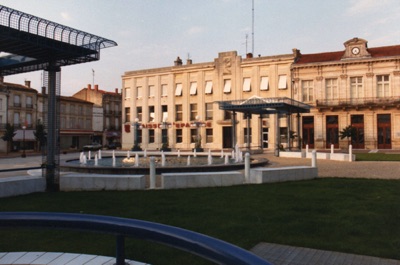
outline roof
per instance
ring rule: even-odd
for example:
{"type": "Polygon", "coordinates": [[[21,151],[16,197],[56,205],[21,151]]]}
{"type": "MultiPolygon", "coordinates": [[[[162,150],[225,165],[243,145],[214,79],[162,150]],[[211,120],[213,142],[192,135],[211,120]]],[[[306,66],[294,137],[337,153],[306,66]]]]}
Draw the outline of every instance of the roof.
{"type": "Polygon", "coordinates": [[[0,58],[0,75],[8,75],[40,70],[47,70],[51,67],[57,67],[99,60],[100,49],[117,45],[115,42],[95,35],[65,26],[0,5],[0,51],[4,53],[0,58]]]}
{"type": "MultiPolygon", "coordinates": [[[[345,51],[336,51],[334,52],[319,53],[311,54],[303,54],[299,55],[295,64],[304,64],[311,63],[328,62],[341,61],[345,51]]],[[[396,56],[400,56],[400,45],[395,45],[393,46],[387,46],[371,48],[367,48],[367,51],[371,54],[371,58],[389,57],[396,56]]]]}

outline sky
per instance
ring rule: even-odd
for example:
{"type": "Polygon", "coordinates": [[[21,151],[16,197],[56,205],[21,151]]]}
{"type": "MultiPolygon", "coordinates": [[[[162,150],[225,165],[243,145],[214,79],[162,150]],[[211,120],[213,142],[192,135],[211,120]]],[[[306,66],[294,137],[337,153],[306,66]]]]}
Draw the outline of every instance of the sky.
{"type": "MultiPolygon", "coordinates": [[[[263,56],[285,54],[291,54],[293,48],[298,48],[304,54],[344,50],[344,42],[355,37],[362,38],[368,41],[368,47],[400,45],[400,0],[237,0],[74,0],[0,0],[0,4],[14,9],[117,42],[118,46],[100,50],[100,61],[61,67],[61,95],[70,96],[90,84],[99,84],[99,89],[110,91],[121,90],[123,74],[128,71],[172,66],[178,55],[185,63],[188,57],[195,63],[212,62],[220,52],[236,51],[243,56],[248,52],[263,56]]],[[[42,71],[33,72],[3,77],[5,82],[24,84],[25,80],[31,80],[31,86],[39,91],[42,84],[42,71]]]]}

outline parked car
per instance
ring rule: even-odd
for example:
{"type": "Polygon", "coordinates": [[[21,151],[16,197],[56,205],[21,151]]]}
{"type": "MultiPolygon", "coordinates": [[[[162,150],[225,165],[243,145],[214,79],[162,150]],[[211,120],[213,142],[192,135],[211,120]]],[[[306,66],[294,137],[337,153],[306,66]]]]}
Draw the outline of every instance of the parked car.
{"type": "Polygon", "coordinates": [[[102,149],[102,145],[97,143],[93,143],[93,144],[83,146],[83,150],[86,151],[98,151],[96,150],[102,149]]]}
{"type": "Polygon", "coordinates": [[[117,149],[122,147],[120,146],[122,146],[120,142],[113,142],[106,146],[108,150],[109,149],[117,149]]]}

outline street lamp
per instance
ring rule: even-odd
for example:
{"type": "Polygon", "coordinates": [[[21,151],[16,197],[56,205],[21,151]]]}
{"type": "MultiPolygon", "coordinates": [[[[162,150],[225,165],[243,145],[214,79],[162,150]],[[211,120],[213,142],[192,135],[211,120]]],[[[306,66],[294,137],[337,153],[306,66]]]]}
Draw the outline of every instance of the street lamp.
{"type": "Polygon", "coordinates": [[[139,120],[140,119],[136,118],[134,124],[133,123],[134,131],[134,144],[131,150],[132,151],[140,151],[142,150],[140,146],[139,147],[138,138],[139,140],[138,133],[140,128],[141,130],[141,123],[140,125],[139,120]]]}
{"type": "Polygon", "coordinates": [[[171,126],[171,123],[167,122],[167,118],[164,118],[162,123],[161,123],[160,127],[162,130],[162,146],[160,150],[165,151],[171,151],[171,148],[168,147],[168,128],[172,127],[171,126]]]}
{"type": "Polygon", "coordinates": [[[21,157],[24,158],[26,157],[25,148],[25,134],[26,126],[24,125],[22,126],[23,132],[23,137],[22,152],[23,150],[21,157]]]}
{"type": "Polygon", "coordinates": [[[206,124],[200,120],[200,116],[196,116],[195,119],[191,124],[192,127],[196,127],[197,133],[195,141],[195,150],[201,152],[203,151],[203,148],[201,146],[201,140],[200,127],[202,127],[206,124]]]}

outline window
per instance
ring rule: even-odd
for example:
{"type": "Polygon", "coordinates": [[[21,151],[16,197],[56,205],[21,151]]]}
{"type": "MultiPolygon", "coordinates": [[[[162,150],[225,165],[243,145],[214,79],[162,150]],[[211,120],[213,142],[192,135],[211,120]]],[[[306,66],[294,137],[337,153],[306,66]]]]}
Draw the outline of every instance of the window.
{"type": "Polygon", "coordinates": [[[26,108],[33,108],[32,99],[32,97],[28,96],[26,98],[26,108]]]}
{"type": "Polygon", "coordinates": [[[353,99],[358,99],[363,97],[363,90],[362,77],[351,77],[350,80],[350,98],[353,99]]]}
{"type": "Polygon", "coordinates": [[[183,141],[182,133],[182,129],[176,129],[176,143],[182,143],[183,141]]]}
{"type": "Polygon", "coordinates": [[[386,97],[390,96],[389,83],[389,75],[377,75],[377,97],[386,97]]]}
{"type": "Polygon", "coordinates": [[[91,120],[90,119],[86,119],[85,125],[85,129],[91,129],[92,128],[91,124],[91,120]]]}
{"type": "Polygon", "coordinates": [[[14,95],[14,107],[21,107],[20,96],[18,95],[14,95]]]}
{"type": "Polygon", "coordinates": [[[138,107],[136,108],[137,112],[137,119],[140,121],[142,121],[142,107],[138,107]]]}
{"type": "Polygon", "coordinates": [[[148,88],[149,97],[154,97],[155,95],[155,86],[154,85],[150,85],[148,88]]]}
{"type": "Polygon", "coordinates": [[[224,110],[224,120],[231,120],[232,118],[232,112],[230,111],[224,110]]]}
{"type": "Polygon", "coordinates": [[[183,88],[181,83],[177,83],[176,85],[175,96],[182,96],[182,92],[183,88]]]}
{"type": "Polygon", "coordinates": [[[154,122],[155,120],[154,121],[155,117],[155,107],[153,106],[149,106],[149,114],[148,121],[150,122],[154,122]]]}
{"type": "Polygon", "coordinates": [[[338,99],[338,92],[337,79],[335,78],[331,78],[333,79],[326,79],[325,83],[326,93],[326,98],[329,99],[338,99]]]}
{"type": "Polygon", "coordinates": [[[115,104],[114,107],[115,113],[118,114],[119,112],[119,104],[115,104]]]}
{"type": "Polygon", "coordinates": [[[314,97],[313,96],[314,93],[313,88],[313,81],[311,80],[306,80],[302,81],[302,101],[304,102],[308,102],[313,101],[314,97]]]}
{"type": "Polygon", "coordinates": [[[162,105],[162,120],[160,121],[164,122],[168,120],[168,106],[166,105],[162,105]]]}
{"type": "Polygon", "coordinates": [[[80,105],[78,108],[78,115],[83,115],[84,114],[83,110],[83,106],[80,105]]]}
{"type": "MultiPolygon", "coordinates": [[[[0,110],[4,109],[3,108],[3,100],[4,99],[0,98],[0,110]]],[[[2,123],[1,120],[0,123],[2,123]]]]}
{"type": "Polygon", "coordinates": [[[213,118],[213,103],[205,103],[206,114],[205,117],[206,120],[212,120],[213,118]]]}
{"type": "Polygon", "coordinates": [[[141,98],[143,95],[142,88],[143,87],[139,86],[137,88],[137,98],[141,98]]]}
{"type": "Polygon", "coordinates": [[[14,125],[15,127],[19,127],[20,125],[20,113],[16,112],[14,114],[14,125]]]}
{"type": "Polygon", "coordinates": [[[129,99],[131,96],[131,89],[129,88],[125,88],[125,99],[129,99]]]}
{"type": "Polygon", "coordinates": [[[285,75],[279,75],[278,84],[278,89],[287,89],[287,76],[285,75]]]}
{"type": "Polygon", "coordinates": [[[167,96],[168,86],[166,84],[162,84],[161,87],[161,96],[163,97],[167,96]]]}
{"type": "Polygon", "coordinates": [[[66,105],[65,104],[61,104],[60,110],[61,112],[61,114],[65,114],[66,110],[66,105]]]}
{"type": "Polygon", "coordinates": [[[196,95],[197,93],[197,82],[191,82],[190,85],[190,95],[196,95]]]}
{"type": "Polygon", "coordinates": [[[83,129],[83,119],[82,118],[78,118],[78,128],[83,129]]]}
{"type": "Polygon", "coordinates": [[[108,130],[110,127],[110,117],[106,117],[105,121],[105,125],[108,130]]]}
{"type": "Polygon", "coordinates": [[[269,88],[269,77],[261,77],[260,88],[260,90],[268,90],[269,88]]]}
{"type": "Polygon", "coordinates": [[[207,129],[206,130],[206,143],[212,143],[213,141],[213,129],[209,128],[207,129]]]}
{"type": "Polygon", "coordinates": [[[115,118],[115,125],[116,129],[119,129],[119,118],[115,118]]]}
{"type": "Polygon", "coordinates": [[[244,92],[248,92],[251,91],[251,78],[244,78],[243,81],[243,90],[244,92]]]}
{"type": "Polygon", "coordinates": [[[212,81],[206,81],[205,92],[205,94],[212,94],[212,90],[213,86],[212,85],[212,81]]]}
{"type": "Polygon", "coordinates": [[[70,107],[70,114],[75,114],[75,107],[76,106],[72,105],[70,107]]]}
{"type": "Polygon", "coordinates": [[[125,109],[125,122],[131,122],[130,116],[131,114],[130,113],[130,109],[131,108],[127,107],[125,109]]]}
{"type": "Polygon", "coordinates": [[[66,118],[65,117],[61,117],[60,121],[60,125],[61,129],[66,129],[66,118]]]}
{"type": "Polygon", "coordinates": [[[154,143],[155,141],[155,130],[153,129],[149,129],[148,132],[149,132],[148,137],[149,137],[148,142],[150,143],[154,143]]]}
{"type": "Polygon", "coordinates": [[[182,105],[176,105],[175,108],[175,121],[182,121],[183,119],[182,105]]]}
{"type": "Polygon", "coordinates": [[[244,128],[244,143],[252,143],[252,131],[251,129],[253,128],[244,128]],[[249,133],[249,135],[246,134],[249,133]],[[249,142],[248,140],[249,138],[249,142]]]}
{"type": "Polygon", "coordinates": [[[195,143],[197,138],[198,129],[197,128],[193,129],[195,128],[191,129],[190,130],[190,136],[191,140],[190,138],[191,143],[195,143]]]}
{"type": "Polygon", "coordinates": [[[190,120],[192,121],[196,120],[196,118],[198,114],[197,108],[197,104],[195,103],[191,104],[190,105],[190,120]]]}
{"type": "Polygon", "coordinates": [[[32,126],[32,115],[31,113],[27,113],[26,115],[26,119],[25,122],[27,126],[27,127],[31,128],[32,126]]]}
{"type": "Polygon", "coordinates": [[[231,93],[231,80],[229,79],[225,79],[224,82],[224,88],[223,92],[226,93],[231,93]]]}

